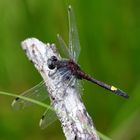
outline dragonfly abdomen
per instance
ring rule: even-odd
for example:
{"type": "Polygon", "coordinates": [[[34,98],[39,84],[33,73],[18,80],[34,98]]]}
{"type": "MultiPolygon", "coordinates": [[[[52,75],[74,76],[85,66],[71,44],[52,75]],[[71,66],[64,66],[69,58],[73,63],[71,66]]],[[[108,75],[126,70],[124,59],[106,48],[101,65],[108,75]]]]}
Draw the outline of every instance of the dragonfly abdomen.
{"type": "Polygon", "coordinates": [[[111,85],[109,85],[105,83],[95,79],[89,75],[80,70],[78,71],[77,72],[78,77],[81,77],[78,79],[85,79],[100,86],[118,95],[126,98],[129,98],[129,96],[123,91],[111,85]]]}

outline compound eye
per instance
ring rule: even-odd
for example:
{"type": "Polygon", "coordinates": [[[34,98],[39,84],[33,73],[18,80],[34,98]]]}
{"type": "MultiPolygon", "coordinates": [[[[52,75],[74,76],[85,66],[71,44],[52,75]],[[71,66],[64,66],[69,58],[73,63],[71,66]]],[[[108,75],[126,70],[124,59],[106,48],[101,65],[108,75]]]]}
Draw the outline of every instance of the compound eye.
{"type": "Polygon", "coordinates": [[[47,64],[48,64],[48,68],[52,70],[53,69],[55,69],[56,65],[57,58],[55,57],[57,56],[51,56],[50,60],[49,58],[47,64]]]}
{"type": "Polygon", "coordinates": [[[48,63],[48,68],[52,70],[53,69],[56,67],[54,63],[53,63],[51,59],[48,59],[47,65],[48,63]]]}
{"type": "Polygon", "coordinates": [[[57,60],[57,57],[55,56],[51,56],[51,60],[54,62],[58,61],[57,60]]]}

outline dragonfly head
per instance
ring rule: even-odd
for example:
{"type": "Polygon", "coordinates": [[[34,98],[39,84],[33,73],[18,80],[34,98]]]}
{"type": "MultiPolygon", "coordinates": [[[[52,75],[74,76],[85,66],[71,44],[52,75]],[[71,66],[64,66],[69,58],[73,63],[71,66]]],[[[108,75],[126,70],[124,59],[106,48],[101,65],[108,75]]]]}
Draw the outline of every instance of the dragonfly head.
{"type": "Polygon", "coordinates": [[[48,68],[52,70],[52,69],[56,68],[58,60],[56,56],[52,56],[50,57],[52,58],[48,59],[47,64],[48,64],[48,68]]]}

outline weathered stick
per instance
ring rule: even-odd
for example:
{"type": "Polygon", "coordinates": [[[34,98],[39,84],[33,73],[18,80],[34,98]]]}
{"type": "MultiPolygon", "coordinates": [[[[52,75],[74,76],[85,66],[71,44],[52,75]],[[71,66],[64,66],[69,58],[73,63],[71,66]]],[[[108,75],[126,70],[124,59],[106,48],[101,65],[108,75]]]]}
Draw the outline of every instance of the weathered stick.
{"type": "Polygon", "coordinates": [[[74,83],[69,85],[66,89],[66,82],[62,80],[62,75],[59,70],[58,72],[56,69],[50,70],[48,67],[48,59],[52,57],[50,56],[55,56],[60,60],[62,59],[59,53],[58,53],[54,44],[45,44],[40,41],[37,39],[33,38],[29,38],[22,42],[22,47],[29,59],[34,65],[37,70],[38,70],[46,84],[46,86],[48,90],[49,96],[53,106],[54,110],[55,110],[59,120],[60,120],[62,128],[67,140],[99,140],[99,138],[93,125],[91,118],[87,112],[85,107],[81,99],[79,92],[75,86],[74,83]]]}

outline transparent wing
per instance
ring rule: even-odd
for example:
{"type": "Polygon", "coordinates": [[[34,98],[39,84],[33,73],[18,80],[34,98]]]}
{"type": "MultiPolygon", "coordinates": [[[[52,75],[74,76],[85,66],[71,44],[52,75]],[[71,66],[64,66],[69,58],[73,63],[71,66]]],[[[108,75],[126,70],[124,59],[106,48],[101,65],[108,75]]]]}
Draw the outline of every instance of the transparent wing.
{"type": "MultiPolygon", "coordinates": [[[[57,120],[57,116],[55,112],[56,111],[50,110],[52,109],[47,109],[44,113],[39,123],[39,126],[43,129],[47,127],[53,123],[53,122],[57,120]]],[[[69,80],[68,78],[68,80],[64,87],[62,88],[65,90],[67,90],[68,87],[74,83],[74,81],[75,77],[73,76],[71,76],[69,80]]],[[[68,73],[65,73],[63,76],[63,77],[66,81],[65,77],[67,77],[68,73]]],[[[52,108],[52,105],[51,106],[52,108]]]]}
{"type": "Polygon", "coordinates": [[[75,62],[77,62],[80,52],[80,45],[78,33],[77,29],[76,24],[74,13],[72,8],[71,5],[69,5],[68,10],[69,27],[69,51],[70,49],[69,53],[70,52],[72,57],[75,62]]]}
{"type": "Polygon", "coordinates": [[[47,108],[43,115],[41,119],[40,118],[39,126],[43,129],[44,129],[50,125],[55,121],[57,120],[57,117],[55,111],[48,109],[47,108]]]}
{"type": "Polygon", "coordinates": [[[72,59],[72,57],[68,47],[67,46],[65,42],[59,34],[57,34],[57,38],[60,45],[60,49],[62,50],[63,55],[65,58],[69,58],[72,59]]]}
{"type": "MultiPolygon", "coordinates": [[[[35,86],[28,90],[22,93],[21,95],[35,100],[42,101],[46,99],[48,97],[47,90],[46,86],[44,81],[41,82],[35,86]]],[[[29,106],[33,104],[34,103],[29,102],[18,97],[17,98],[16,97],[12,103],[12,106],[14,110],[24,109],[24,108],[29,106]]]]}
{"type": "Polygon", "coordinates": [[[78,91],[82,96],[83,94],[84,88],[83,87],[83,83],[82,85],[83,80],[80,80],[76,79],[75,82],[75,86],[78,91]]]}

